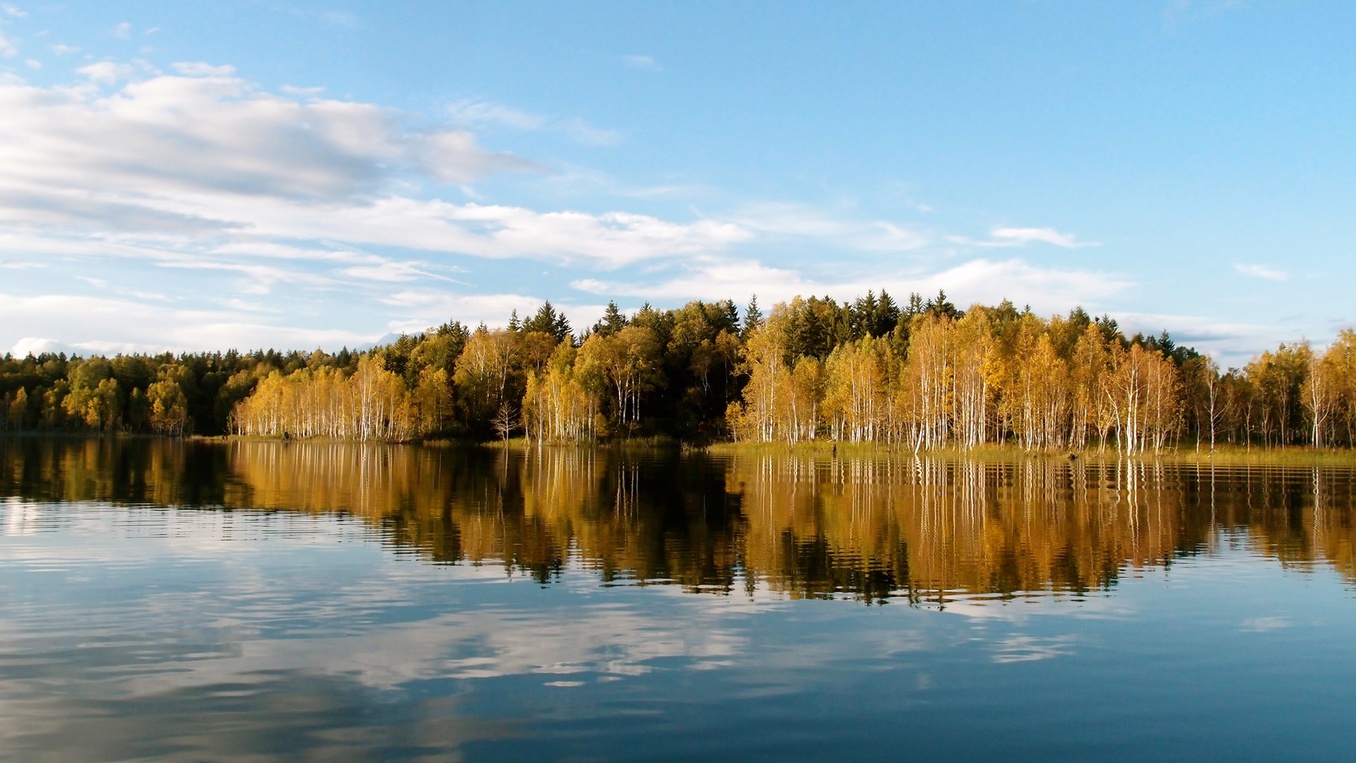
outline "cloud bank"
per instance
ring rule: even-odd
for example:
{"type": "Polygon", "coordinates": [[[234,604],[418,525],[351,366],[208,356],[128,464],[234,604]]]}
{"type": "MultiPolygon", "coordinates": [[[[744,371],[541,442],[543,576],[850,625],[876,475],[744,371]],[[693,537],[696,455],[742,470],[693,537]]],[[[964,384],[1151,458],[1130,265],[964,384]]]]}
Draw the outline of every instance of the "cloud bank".
{"type": "Polygon", "coordinates": [[[0,83],[0,111],[9,115],[0,125],[0,222],[15,230],[58,236],[173,241],[179,250],[211,236],[229,240],[340,239],[348,242],[495,258],[524,257],[615,266],[669,254],[709,250],[746,237],[735,225],[701,221],[686,225],[630,213],[537,212],[514,206],[455,203],[441,198],[444,193],[500,173],[543,171],[539,165],[511,154],[486,150],[466,129],[414,127],[407,116],[376,105],[319,98],[302,99],[265,92],[236,76],[231,67],[182,62],[169,74],[104,62],[82,68],[83,80],[64,87],[40,88],[17,82],[0,83]]]}
{"type": "Polygon", "coordinates": [[[613,194],[589,209],[550,209],[486,199],[475,186],[551,188],[560,178],[550,164],[484,145],[497,130],[550,132],[571,142],[605,146],[620,138],[576,118],[544,116],[486,101],[459,101],[432,118],[376,104],[326,97],[324,87],[262,88],[226,65],[187,61],[161,69],[147,62],[99,61],[82,65],[68,83],[40,86],[11,75],[0,84],[0,267],[13,276],[0,285],[0,346],[19,352],[58,347],[87,352],[179,350],[269,346],[299,348],[363,344],[391,331],[414,331],[449,320],[500,325],[512,310],[531,311],[548,297],[583,327],[613,298],[670,305],[690,299],[742,298],[755,293],[767,304],[799,295],[830,294],[844,299],[885,287],[899,296],[945,288],[958,301],[1040,300],[1039,309],[1062,309],[1117,294],[1133,284],[1119,274],[1057,268],[973,253],[1037,243],[1072,249],[1096,244],[1051,228],[997,227],[981,241],[859,212],[855,206],[749,201],[712,216],[691,208],[683,220],[632,211],[636,194],[613,194]]]}

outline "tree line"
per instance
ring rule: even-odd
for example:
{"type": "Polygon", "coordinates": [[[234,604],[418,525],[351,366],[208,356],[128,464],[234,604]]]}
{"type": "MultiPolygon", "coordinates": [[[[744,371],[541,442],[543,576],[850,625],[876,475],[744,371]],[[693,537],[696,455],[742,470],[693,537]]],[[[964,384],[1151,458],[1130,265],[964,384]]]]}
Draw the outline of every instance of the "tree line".
{"type": "Polygon", "coordinates": [[[96,431],[401,441],[437,438],[524,437],[533,442],[592,442],[635,436],[668,436],[686,441],[799,442],[818,440],[877,443],[920,450],[1011,443],[1026,449],[1113,449],[1129,453],[1216,445],[1350,447],[1356,444],[1356,333],[1346,329],[1321,353],[1304,342],[1283,343],[1239,368],[1221,370],[1212,359],[1175,343],[1168,334],[1127,336],[1109,316],[1094,318],[1081,309],[1046,319],[1010,303],[959,310],[942,292],[927,301],[914,293],[902,306],[884,291],[841,303],[827,297],[797,298],[764,314],[754,299],[742,313],[730,299],[662,310],[646,305],[628,317],[612,302],[601,320],[580,332],[549,301],[525,321],[514,314],[505,329],[471,328],[454,321],[367,351],[246,352],[75,357],[51,353],[0,360],[0,429],[11,431],[96,431]]]}

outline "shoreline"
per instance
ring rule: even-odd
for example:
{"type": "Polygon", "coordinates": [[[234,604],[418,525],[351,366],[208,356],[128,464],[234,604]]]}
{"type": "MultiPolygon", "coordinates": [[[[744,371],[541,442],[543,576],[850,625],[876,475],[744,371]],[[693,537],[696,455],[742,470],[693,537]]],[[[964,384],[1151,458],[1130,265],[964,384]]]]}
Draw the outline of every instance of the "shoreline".
{"type": "Polygon", "coordinates": [[[797,443],[739,443],[733,442],[695,443],[667,437],[628,438],[589,443],[529,442],[522,437],[484,440],[453,438],[434,438],[402,442],[348,440],[333,438],[286,439],[275,437],[228,435],[189,435],[181,437],[141,433],[89,433],[50,431],[0,432],[0,440],[61,440],[130,441],[173,440],[197,443],[258,443],[352,445],[393,445],[438,448],[485,448],[518,451],[545,448],[608,450],[666,450],[722,456],[753,455],[818,456],[859,459],[911,457],[977,461],[1043,460],[1076,462],[1141,461],[1207,465],[1344,466],[1356,467],[1356,449],[1320,449],[1299,445],[1275,447],[1218,445],[1213,452],[1189,445],[1131,454],[1120,453],[1115,448],[1072,450],[1027,450],[1012,444],[986,444],[974,449],[953,447],[915,451],[907,446],[864,442],[804,441],[797,443]]]}

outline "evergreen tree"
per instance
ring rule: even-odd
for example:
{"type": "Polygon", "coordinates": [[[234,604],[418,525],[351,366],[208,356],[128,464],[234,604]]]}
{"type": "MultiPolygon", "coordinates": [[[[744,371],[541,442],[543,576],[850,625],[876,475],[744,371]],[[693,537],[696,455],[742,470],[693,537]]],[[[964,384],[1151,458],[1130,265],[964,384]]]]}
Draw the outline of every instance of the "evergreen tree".
{"type": "Polygon", "coordinates": [[[591,333],[603,336],[610,336],[614,335],[627,325],[627,320],[618,307],[614,300],[610,300],[604,315],[592,328],[591,333]]]}
{"type": "Polygon", "coordinates": [[[571,335],[572,329],[570,323],[563,314],[556,311],[553,305],[547,299],[532,318],[522,324],[520,330],[524,333],[536,331],[553,336],[558,342],[571,335]]]}
{"type": "Polygon", "coordinates": [[[746,310],[742,328],[740,334],[742,340],[747,341],[751,333],[763,324],[764,317],[758,305],[756,294],[751,297],[751,298],[746,310]]]}

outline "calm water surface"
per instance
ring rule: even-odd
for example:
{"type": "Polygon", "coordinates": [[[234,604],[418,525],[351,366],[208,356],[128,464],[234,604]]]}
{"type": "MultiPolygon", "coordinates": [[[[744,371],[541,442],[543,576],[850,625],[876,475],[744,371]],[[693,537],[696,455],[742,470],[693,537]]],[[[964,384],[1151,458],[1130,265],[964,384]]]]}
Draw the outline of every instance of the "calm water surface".
{"type": "Polygon", "coordinates": [[[1327,468],[1203,468],[1145,463],[1036,460],[990,463],[900,458],[736,457],[570,450],[525,453],[327,444],[0,439],[0,760],[173,760],[912,759],[1281,760],[1346,758],[1356,740],[1356,573],[1353,471],[1327,468]]]}

